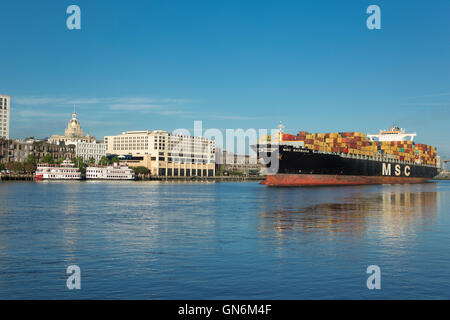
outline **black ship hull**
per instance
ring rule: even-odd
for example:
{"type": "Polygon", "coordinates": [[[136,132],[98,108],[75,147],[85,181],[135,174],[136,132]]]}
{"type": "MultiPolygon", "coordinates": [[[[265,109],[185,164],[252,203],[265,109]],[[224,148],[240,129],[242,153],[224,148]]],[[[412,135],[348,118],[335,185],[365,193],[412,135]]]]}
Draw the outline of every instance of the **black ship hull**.
{"type": "Polygon", "coordinates": [[[321,185],[343,185],[409,183],[418,183],[428,181],[439,173],[438,167],[434,166],[395,160],[385,157],[369,157],[335,153],[325,153],[311,150],[303,147],[290,145],[258,145],[257,150],[260,158],[266,159],[269,172],[268,177],[264,184],[271,186],[298,186],[321,185]]]}

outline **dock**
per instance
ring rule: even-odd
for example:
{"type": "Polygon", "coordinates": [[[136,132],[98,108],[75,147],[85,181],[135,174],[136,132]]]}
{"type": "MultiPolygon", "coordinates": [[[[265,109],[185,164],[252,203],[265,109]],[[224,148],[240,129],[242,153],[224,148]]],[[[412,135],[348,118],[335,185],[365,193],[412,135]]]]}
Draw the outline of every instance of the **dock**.
{"type": "Polygon", "coordinates": [[[0,181],[33,181],[33,175],[31,174],[1,174],[0,177],[0,181]]]}

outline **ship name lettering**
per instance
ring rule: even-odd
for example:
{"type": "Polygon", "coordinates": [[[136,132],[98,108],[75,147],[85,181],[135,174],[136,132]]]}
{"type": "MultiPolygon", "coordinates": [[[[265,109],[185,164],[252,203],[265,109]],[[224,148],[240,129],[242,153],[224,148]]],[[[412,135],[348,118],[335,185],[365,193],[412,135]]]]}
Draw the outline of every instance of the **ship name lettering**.
{"type": "Polygon", "coordinates": [[[401,168],[399,164],[398,163],[395,167],[395,174],[396,176],[400,176],[401,174],[401,168]]]}
{"type": "Polygon", "coordinates": [[[410,174],[410,166],[405,166],[404,171],[405,176],[409,176],[410,174]]]}
{"type": "Polygon", "coordinates": [[[390,177],[391,173],[391,164],[389,163],[390,164],[383,163],[382,166],[382,175],[389,175],[390,177]]]}

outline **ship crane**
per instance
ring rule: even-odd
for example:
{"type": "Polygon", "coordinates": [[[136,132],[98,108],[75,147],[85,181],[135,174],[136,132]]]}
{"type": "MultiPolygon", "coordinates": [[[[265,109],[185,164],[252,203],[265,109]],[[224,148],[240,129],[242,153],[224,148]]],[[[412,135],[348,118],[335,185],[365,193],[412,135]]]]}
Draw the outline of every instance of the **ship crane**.
{"type": "Polygon", "coordinates": [[[418,134],[414,133],[406,133],[404,129],[401,129],[397,126],[393,126],[388,130],[380,130],[378,134],[367,135],[368,138],[372,141],[406,141],[408,140],[413,141],[415,136],[418,134]]]}

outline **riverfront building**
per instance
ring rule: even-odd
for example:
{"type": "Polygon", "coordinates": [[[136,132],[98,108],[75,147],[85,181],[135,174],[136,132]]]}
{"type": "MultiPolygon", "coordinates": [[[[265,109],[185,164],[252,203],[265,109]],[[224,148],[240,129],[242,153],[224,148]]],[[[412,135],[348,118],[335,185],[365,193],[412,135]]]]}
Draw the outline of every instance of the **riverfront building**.
{"type": "Polygon", "coordinates": [[[10,121],[10,96],[4,95],[0,95],[0,138],[9,139],[10,121]]]}
{"type": "Polygon", "coordinates": [[[128,131],[115,136],[105,136],[104,141],[107,146],[107,153],[111,155],[117,155],[122,159],[121,163],[127,164],[131,166],[144,166],[148,168],[152,175],[162,176],[177,177],[202,176],[203,177],[215,175],[215,141],[201,137],[172,134],[162,130],[156,130],[150,131],[128,131]]]}
{"type": "Polygon", "coordinates": [[[78,141],[74,144],[76,148],[76,156],[81,156],[85,162],[88,162],[90,158],[91,158],[95,159],[95,163],[98,164],[100,160],[103,156],[106,156],[106,151],[107,147],[105,143],[101,142],[84,142],[78,141]]]}
{"type": "Polygon", "coordinates": [[[258,162],[257,155],[243,155],[231,153],[224,150],[222,151],[217,147],[216,154],[216,171],[225,172],[225,171],[232,172],[236,172],[246,174],[251,174],[249,173],[257,174],[260,172],[261,166],[258,162]]]}
{"type": "Polygon", "coordinates": [[[77,115],[74,108],[74,111],[72,115],[72,119],[69,121],[64,135],[52,135],[49,140],[50,143],[56,144],[60,144],[64,143],[65,145],[74,144],[78,142],[94,143],[96,141],[95,137],[89,135],[89,133],[85,136],[81,127],[80,123],[77,118],[77,115]]]}
{"type": "Polygon", "coordinates": [[[67,159],[72,160],[75,156],[75,146],[71,145],[59,145],[51,144],[45,141],[32,139],[24,140],[14,140],[0,139],[0,158],[3,163],[14,162],[24,162],[30,154],[34,154],[37,162],[40,162],[46,154],[50,154],[55,161],[63,160],[67,159]]]}

